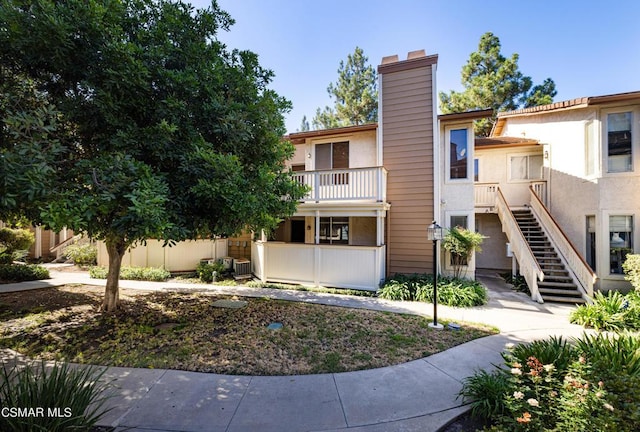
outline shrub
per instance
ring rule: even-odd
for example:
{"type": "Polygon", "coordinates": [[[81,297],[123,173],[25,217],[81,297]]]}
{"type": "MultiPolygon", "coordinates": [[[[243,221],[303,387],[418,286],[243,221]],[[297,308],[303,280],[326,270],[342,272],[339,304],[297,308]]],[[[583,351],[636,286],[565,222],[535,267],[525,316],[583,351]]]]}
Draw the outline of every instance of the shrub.
{"type": "Polygon", "coordinates": [[[640,254],[628,254],[624,263],[623,264],[623,269],[626,275],[625,278],[630,282],[637,292],[640,292],[640,254]]]}
{"type": "Polygon", "coordinates": [[[496,424],[491,430],[523,431],[528,430],[569,431],[633,431],[640,420],[640,336],[631,332],[618,335],[584,335],[575,341],[575,346],[558,337],[516,346],[511,345],[503,355],[504,364],[493,373],[479,372],[464,381],[460,395],[471,401],[476,413],[496,424]],[[506,376],[506,386],[499,374],[506,376]],[[502,401],[495,399],[502,392],[502,401]]]}
{"type": "Polygon", "coordinates": [[[484,419],[490,419],[502,414],[505,410],[504,397],[508,390],[509,386],[508,375],[499,369],[491,373],[481,370],[474,375],[463,380],[463,387],[459,392],[458,397],[462,397],[464,402],[470,400],[471,412],[473,417],[484,419]]]}
{"type": "Polygon", "coordinates": [[[576,360],[578,356],[573,346],[564,338],[553,336],[547,339],[537,340],[530,343],[520,344],[511,349],[507,353],[503,353],[503,359],[506,361],[513,359],[523,364],[531,357],[535,357],[544,364],[549,364],[553,363],[559,371],[566,371],[571,363],[576,360]]]}
{"type": "MultiPolygon", "coordinates": [[[[125,280],[134,280],[151,281],[162,282],[167,280],[171,276],[170,272],[162,268],[142,267],[122,267],[120,273],[120,279],[125,280]]],[[[89,274],[91,278],[102,279],[106,279],[108,274],[108,269],[103,267],[91,267],[89,270],[89,274]]]]}
{"type": "Polygon", "coordinates": [[[618,331],[625,328],[636,329],[640,328],[640,296],[635,292],[631,292],[625,296],[616,291],[610,291],[605,295],[598,291],[594,296],[594,304],[579,305],[570,315],[570,322],[599,330],[618,331]]]}
{"type": "Polygon", "coordinates": [[[462,270],[466,265],[471,256],[474,251],[480,252],[484,237],[481,233],[474,232],[462,227],[456,227],[447,231],[442,243],[444,249],[450,252],[454,271],[454,275],[457,279],[462,276],[462,270]]]}
{"type": "Polygon", "coordinates": [[[514,290],[520,292],[529,294],[530,290],[524,277],[524,276],[518,274],[514,277],[511,272],[507,272],[499,274],[505,281],[505,282],[512,285],[514,290]]]}
{"type": "Polygon", "coordinates": [[[77,265],[95,265],[97,261],[97,247],[89,243],[83,244],[73,244],[66,247],[65,252],[65,256],[73,261],[77,265]]]}
{"type": "Polygon", "coordinates": [[[90,430],[107,411],[104,407],[106,399],[102,394],[106,386],[97,382],[104,372],[97,373],[94,367],[73,369],[66,364],[55,364],[48,369],[43,362],[40,366],[27,365],[23,367],[15,366],[9,369],[5,366],[0,373],[0,405],[9,408],[42,408],[45,415],[23,416],[0,416],[0,430],[17,432],[46,431],[50,432],[76,430],[90,430]],[[59,415],[49,415],[49,410],[60,409],[59,415]]]}
{"type": "MultiPolygon", "coordinates": [[[[397,274],[385,280],[378,291],[378,296],[382,298],[393,300],[403,300],[433,302],[433,279],[431,275],[421,274],[413,274],[409,275],[397,274]]],[[[487,300],[487,292],[485,287],[479,282],[465,279],[446,277],[440,277],[438,280],[438,302],[445,305],[460,307],[470,307],[485,304],[487,300]]]]}
{"type": "Polygon", "coordinates": [[[596,372],[605,372],[609,374],[623,374],[640,377],[640,336],[629,332],[619,333],[621,334],[612,335],[599,333],[595,335],[586,334],[576,341],[577,348],[584,356],[592,361],[596,372]]]}
{"type": "Polygon", "coordinates": [[[48,279],[50,278],[49,271],[45,268],[39,265],[31,264],[26,265],[18,264],[0,264],[0,280],[6,282],[17,282],[37,280],[48,279]]]}
{"type": "Polygon", "coordinates": [[[35,240],[34,234],[30,231],[26,229],[13,229],[4,227],[0,229],[0,264],[10,264],[15,260],[23,257],[34,242],[35,240]]]}
{"type": "Polygon", "coordinates": [[[196,272],[199,278],[204,282],[209,283],[217,281],[221,274],[224,270],[224,265],[220,262],[217,261],[213,263],[200,262],[196,268],[196,272]]]}

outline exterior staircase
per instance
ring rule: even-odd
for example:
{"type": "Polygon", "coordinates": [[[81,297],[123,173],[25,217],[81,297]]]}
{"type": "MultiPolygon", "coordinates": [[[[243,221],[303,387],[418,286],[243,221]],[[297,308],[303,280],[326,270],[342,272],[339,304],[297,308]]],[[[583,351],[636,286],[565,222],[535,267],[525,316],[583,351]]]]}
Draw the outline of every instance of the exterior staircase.
{"type": "Polygon", "coordinates": [[[528,243],[532,252],[544,274],[544,280],[538,283],[538,289],[540,294],[545,302],[585,303],[585,301],[554,247],[549,240],[530,209],[525,209],[521,210],[511,210],[524,237],[528,243]]]}

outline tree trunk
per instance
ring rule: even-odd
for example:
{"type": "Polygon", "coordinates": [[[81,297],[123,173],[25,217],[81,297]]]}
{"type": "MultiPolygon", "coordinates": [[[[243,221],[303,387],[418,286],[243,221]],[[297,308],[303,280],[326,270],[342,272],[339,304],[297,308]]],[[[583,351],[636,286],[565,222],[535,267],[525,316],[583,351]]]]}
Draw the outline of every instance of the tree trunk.
{"type": "Polygon", "coordinates": [[[109,261],[107,280],[104,300],[102,306],[102,310],[105,312],[116,312],[119,301],[119,279],[121,266],[123,257],[126,250],[126,244],[123,238],[109,238],[105,240],[109,261]]]}

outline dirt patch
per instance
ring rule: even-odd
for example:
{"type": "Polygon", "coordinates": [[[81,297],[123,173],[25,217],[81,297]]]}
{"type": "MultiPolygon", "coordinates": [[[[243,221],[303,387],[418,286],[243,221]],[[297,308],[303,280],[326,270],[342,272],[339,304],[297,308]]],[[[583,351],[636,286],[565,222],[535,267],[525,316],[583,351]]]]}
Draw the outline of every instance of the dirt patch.
{"type": "Polygon", "coordinates": [[[120,311],[114,315],[99,312],[104,288],[81,285],[12,293],[0,294],[0,345],[30,356],[102,365],[175,369],[232,374],[269,375],[288,375],[345,371],[374,368],[401,363],[427,356],[473,339],[495,333],[493,329],[483,326],[463,324],[461,331],[429,329],[430,319],[424,317],[266,299],[241,298],[203,293],[151,292],[122,289],[120,293],[120,311]],[[220,308],[213,306],[217,300],[245,301],[246,305],[239,309],[220,308]],[[273,322],[281,323],[283,327],[275,331],[267,328],[273,322]]]}

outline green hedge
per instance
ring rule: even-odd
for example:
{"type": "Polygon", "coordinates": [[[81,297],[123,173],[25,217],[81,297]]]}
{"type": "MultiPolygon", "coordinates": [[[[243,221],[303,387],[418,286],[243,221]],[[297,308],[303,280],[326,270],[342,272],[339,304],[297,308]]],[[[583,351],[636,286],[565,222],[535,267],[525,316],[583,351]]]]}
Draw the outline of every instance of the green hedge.
{"type": "Polygon", "coordinates": [[[0,281],[7,282],[17,282],[37,280],[46,279],[50,279],[49,271],[45,268],[39,265],[29,264],[30,265],[12,264],[0,264],[0,281]]]}
{"type": "MultiPolygon", "coordinates": [[[[171,276],[170,272],[162,268],[140,267],[122,267],[120,273],[120,279],[125,280],[131,280],[154,281],[159,282],[166,281],[171,276]]],[[[90,277],[98,279],[107,279],[108,269],[104,267],[91,267],[89,270],[90,277]]]]}
{"type": "MultiPolygon", "coordinates": [[[[398,300],[433,302],[433,276],[425,274],[397,274],[383,281],[377,295],[383,299],[398,300]]],[[[446,277],[439,277],[438,282],[438,302],[445,305],[460,307],[469,307],[482,305],[487,302],[487,292],[485,287],[479,282],[467,279],[446,277]]]]}

